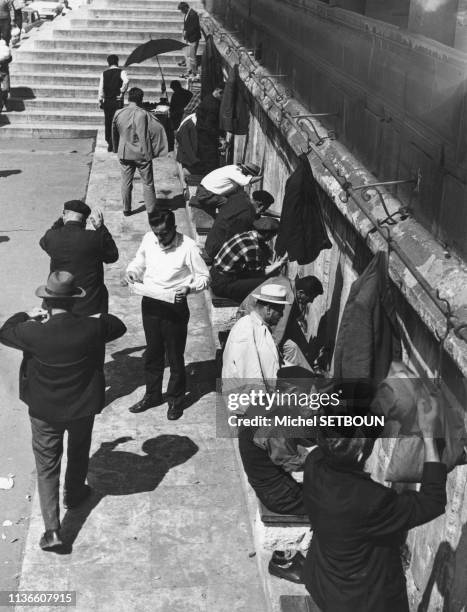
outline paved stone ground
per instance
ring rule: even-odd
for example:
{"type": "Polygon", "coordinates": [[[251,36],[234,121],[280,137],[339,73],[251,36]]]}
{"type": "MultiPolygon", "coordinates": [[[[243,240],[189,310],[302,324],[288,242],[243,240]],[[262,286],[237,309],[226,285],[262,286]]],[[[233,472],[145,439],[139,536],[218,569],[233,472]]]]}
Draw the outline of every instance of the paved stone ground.
{"type": "MultiPolygon", "coordinates": [[[[123,318],[128,328],[126,336],[109,346],[106,367],[108,390],[106,408],[95,424],[89,480],[95,491],[93,498],[81,509],[67,512],[62,518],[63,532],[71,547],[62,555],[42,552],[37,545],[43,527],[37,498],[34,494],[19,590],[76,590],[79,612],[103,611],[232,612],[258,612],[267,609],[254,557],[249,557],[253,544],[246,506],[231,440],[216,437],[215,412],[214,347],[203,295],[190,296],[191,315],[186,360],[189,377],[189,406],[180,422],[166,421],[166,405],[134,416],[128,410],[144,393],[142,355],[144,344],[139,302],[120,282],[127,262],[134,254],[146,227],[145,211],[125,219],[122,214],[119,193],[119,170],[116,156],[109,154],[98,139],[87,197],[88,204],[103,207],[106,223],[117,240],[121,252],[120,261],[107,270],[107,283],[111,297],[111,312],[123,318]]],[[[181,203],[180,188],[173,159],[156,162],[158,196],[174,207],[181,203]]],[[[188,232],[185,209],[181,207],[176,214],[180,230],[188,232]]],[[[140,205],[141,187],[136,184],[134,209],[140,205]]]]}
{"type": "MultiPolygon", "coordinates": [[[[48,257],[38,246],[39,238],[59,215],[66,199],[83,197],[86,191],[94,143],[91,139],[64,139],[44,140],[20,138],[0,140],[0,255],[2,264],[0,274],[1,283],[0,322],[20,309],[27,309],[38,304],[33,291],[47,276],[49,263],[48,257]]],[[[17,589],[17,580],[21,567],[23,549],[31,503],[28,499],[33,490],[34,478],[32,453],[30,449],[30,429],[26,406],[17,399],[17,382],[21,354],[0,346],[0,476],[15,473],[15,487],[8,491],[0,491],[0,589],[17,589]],[[12,521],[12,526],[3,526],[3,521],[12,521]]]]}

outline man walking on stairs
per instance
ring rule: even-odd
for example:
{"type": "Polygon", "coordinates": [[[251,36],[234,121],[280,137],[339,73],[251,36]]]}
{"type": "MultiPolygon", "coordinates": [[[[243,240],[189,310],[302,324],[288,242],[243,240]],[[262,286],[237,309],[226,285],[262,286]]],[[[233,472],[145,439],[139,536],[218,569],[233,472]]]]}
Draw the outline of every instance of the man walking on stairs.
{"type": "Polygon", "coordinates": [[[107,57],[108,68],[103,72],[100,78],[98,100],[100,107],[104,112],[105,122],[105,139],[107,143],[109,152],[113,151],[112,140],[112,123],[115,112],[119,109],[123,108],[123,101],[124,95],[128,87],[129,80],[126,72],[119,67],[119,59],[117,55],[112,54],[107,57]]]}
{"type": "Polygon", "coordinates": [[[126,216],[132,215],[132,197],[133,181],[136,168],[139,172],[143,186],[144,201],[148,215],[152,213],[156,207],[156,196],[155,192],[152,159],[168,155],[168,143],[164,127],[152,114],[141,107],[144,95],[143,91],[138,88],[131,88],[128,94],[129,105],[115,113],[112,126],[113,149],[118,155],[121,168],[122,185],[121,190],[124,209],[122,213],[126,216]]]}

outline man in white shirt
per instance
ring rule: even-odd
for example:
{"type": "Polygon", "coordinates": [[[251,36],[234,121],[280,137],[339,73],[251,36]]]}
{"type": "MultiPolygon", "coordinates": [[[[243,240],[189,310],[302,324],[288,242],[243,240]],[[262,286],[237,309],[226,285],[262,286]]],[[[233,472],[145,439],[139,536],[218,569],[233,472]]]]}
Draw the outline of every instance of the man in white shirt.
{"type": "Polygon", "coordinates": [[[142,316],[147,345],[145,356],[146,393],[141,401],[129,410],[137,414],[162,403],[162,384],[166,354],[169,363],[170,375],[166,396],[169,406],[167,416],[169,420],[179,419],[183,413],[183,406],[186,387],[184,354],[189,316],[187,301],[188,293],[202,291],[208,287],[209,272],[194,241],[187,236],[176,231],[174,212],[168,210],[162,210],[156,212],[148,218],[152,230],[145,235],[133,261],[128,265],[126,278],[130,284],[140,280],[149,291],[158,292],[175,292],[175,301],[171,302],[147,297],[142,298],[142,316]]]}
{"type": "Polygon", "coordinates": [[[218,168],[206,175],[202,180],[195,196],[190,204],[204,209],[215,217],[216,209],[226,203],[229,196],[243,189],[247,186],[261,180],[261,169],[258,165],[251,163],[244,163],[246,164],[229,165],[218,168]]]}
{"type": "Polygon", "coordinates": [[[280,285],[271,283],[260,287],[253,297],[257,300],[254,309],[235,324],[230,332],[223,354],[222,383],[222,391],[225,399],[229,393],[248,393],[254,390],[273,391],[280,363],[278,350],[271,332],[271,328],[277,325],[283,314],[285,305],[289,303],[286,288],[280,285]]]}

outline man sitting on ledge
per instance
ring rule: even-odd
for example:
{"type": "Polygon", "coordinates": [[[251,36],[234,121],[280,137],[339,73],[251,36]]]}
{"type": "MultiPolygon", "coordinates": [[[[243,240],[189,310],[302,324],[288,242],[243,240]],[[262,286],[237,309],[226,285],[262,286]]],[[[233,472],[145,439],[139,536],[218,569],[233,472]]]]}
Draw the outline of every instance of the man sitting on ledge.
{"type": "Polygon", "coordinates": [[[273,255],[268,243],[278,234],[279,223],[277,219],[263,217],[253,222],[254,230],[234,235],[224,244],[215,258],[211,271],[211,284],[214,294],[219,297],[224,297],[239,302],[243,301],[251,291],[263,283],[266,278],[278,272],[287,260],[286,255],[276,262],[270,265],[273,255]]]}
{"type": "MultiPolygon", "coordinates": [[[[306,515],[303,499],[303,486],[293,478],[291,473],[302,471],[311,446],[316,446],[313,428],[283,426],[279,425],[265,425],[257,427],[241,426],[238,433],[240,454],[246,475],[258,498],[269,511],[285,515],[306,515]]],[[[311,388],[310,371],[299,367],[288,367],[278,370],[277,390],[287,395],[289,405],[279,405],[266,413],[268,417],[292,415],[310,416],[310,407],[300,407],[297,401],[293,403],[294,394],[297,399],[303,394],[309,394],[311,388]]],[[[302,554],[287,550],[274,552],[269,564],[269,572],[273,575],[297,583],[302,583],[301,572],[305,560],[302,554]]],[[[266,414],[264,410],[250,406],[246,415],[266,414]]]]}
{"type": "Polygon", "coordinates": [[[245,187],[261,179],[261,168],[255,164],[249,163],[244,164],[223,166],[212,171],[203,178],[197,190],[197,192],[190,202],[190,205],[203,209],[214,217],[216,216],[216,209],[226,203],[229,196],[241,190],[245,187]]]}
{"type": "Polygon", "coordinates": [[[253,224],[255,220],[260,218],[262,214],[274,203],[274,197],[268,192],[263,190],[255,191],[252,195],[251,199],[244,190],[240,190],[230,196],[225,204],[223,204],[207,237],[205,245],[205,250],[209,258],[213,260],[225,242],[236,234],[253,230],[253,224]]]}

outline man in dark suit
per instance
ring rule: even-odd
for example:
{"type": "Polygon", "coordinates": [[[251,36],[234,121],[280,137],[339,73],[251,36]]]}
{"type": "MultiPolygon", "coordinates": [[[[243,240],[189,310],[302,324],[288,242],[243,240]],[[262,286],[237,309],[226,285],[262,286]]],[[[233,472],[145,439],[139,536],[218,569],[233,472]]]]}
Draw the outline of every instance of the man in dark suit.
{"type": "Polygon", "coordinates": [[[175,132],[179,127],[184,114],[184,109],[193,97],[193,93],[190,91],[182,87],[181,83],[177,79],[170,82],[170,87],[173,92],[170,102],[170,117],[173,129],[175,132]]]}
{"type": "Polygon", "coordinates": [[[371,453],[374,440],[365,438],[365,432],[359,429],[352,432],[350,427],[326,431],[319,442],[320,448],[312,451],[306,461],[304,473],[304,504],[314,530],[312,542],[306,558],[303,575],[305,585],[322,612],[410,612],[400,551],[407,530],[430,521],[445,512],[446,498],[446,466],[440,462],[436,441],[437,403],[431,398],[431,406],[421,398],[418,403],[418,421],[422,434],[425,452],[425,461],[420,491],[406,490],[401,494],[372,480],[369,474],[364,471],[365,463],[371,453]]]}
{"type": "Polygon", "coordinates": [[[65,270],[73,274],[78,285],[85,289],[86,295],[82,300],[76,300],[73,306],[73,313],[85,316],[108,312],[108,292],[104,282],[104,276],[103,263],[113,263],[117,261],[119,256],[117,247],[110,233],[104,224],[102,212],[98,209],[94,210],[90,219],[96,231],[86,229],[86,220],[91,213],[91,209],[84,203],[78,200],[65,202],[62,217],[45,234],[38,243],[51,256],[50,271],[65,270]]]}
{"type": "Polygon", "coordinates": [[[189,6],[187,2],[179,2],[178,9],[184,16],[183,37],[187,44],[186,51],[186,63],[181,65],[186,65],[188,69],[187,74],[181,76],[197,76],[197,52],[201,35],[199,16],[197,12],[189,6]]]}
{"type": "Polygon", "coordinates": [[[67,508],[77,507],[90,493],[90,488],[85,484],[94,418],[104,407],[105,386],[104,371],[105,344],[122,336],[126,330],[125,324],[113,315],[104,314],[97,317],[83,317],[71,313],[74,302],[84,298],[85,291],[76,285],[73,275],[64,271],[51,272],[46,285],[36,289],[36,295],[43,299],[47,310],[36,308],[29,313],[19,312],[8,319],[0,330],[0,342],[10,347],[22,350],[24,355],[20,373],[20,398],[28,405],[32,431],[32,445],[36,463],[39,497],[45,528],[39,544],[43,550],[54,550],[63,545],[60,535],[59,482],[64,432],[68,431],[67,466],[65,477],[64,504],[67,508]]]}
{"type": "Polygon", "coordinates": [[[124,95],[128,87],[129,80],[126,71],[118,67],[119,59],[117,55],[112,54],[107,57],[108,67],[101,76],[99,86],[98,100],[101,108],[104,112],[105,122],[105,137],[108,147],[109,152],[113,152],[112,135],[112,123],[115,112],[119,109],[123,108],[123,103],[124,95]]]}

